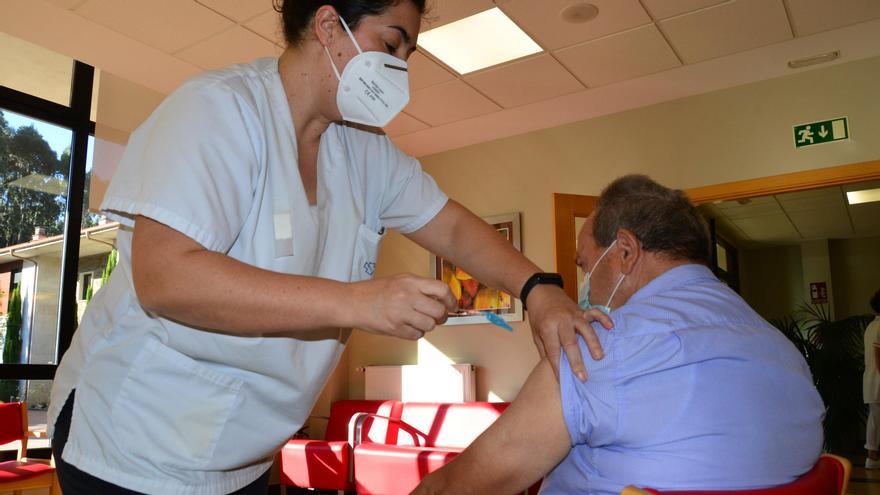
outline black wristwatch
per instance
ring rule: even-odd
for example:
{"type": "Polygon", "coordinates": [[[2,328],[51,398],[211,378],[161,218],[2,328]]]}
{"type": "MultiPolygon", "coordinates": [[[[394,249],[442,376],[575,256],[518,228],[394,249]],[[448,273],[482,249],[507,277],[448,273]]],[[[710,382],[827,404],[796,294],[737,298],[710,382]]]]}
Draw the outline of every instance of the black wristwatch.
{"type": "Polygon", "coordinates": [[[523,310],[527,309],[526,304],[527,297],[534,287],[540,284],[548,284],[555,285],[561,288],[564,288],[563,279],[558,273],[545,273],[539,272],[532,275],[525,283],[520,292],[520,299],[523,305],[523,310]]]}

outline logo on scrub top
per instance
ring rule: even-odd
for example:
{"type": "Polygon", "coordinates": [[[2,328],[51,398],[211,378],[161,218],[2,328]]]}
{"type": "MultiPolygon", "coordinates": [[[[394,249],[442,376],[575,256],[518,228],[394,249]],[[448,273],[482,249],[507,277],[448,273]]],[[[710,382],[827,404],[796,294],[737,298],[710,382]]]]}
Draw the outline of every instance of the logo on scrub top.
{"type": "Polygon", "coordinates": [[[376,264],[377,263],[369,261],[364,263],[363,268],[364,272],[369,276],[373,276],[374,272],[375,272],[376,264]]]}

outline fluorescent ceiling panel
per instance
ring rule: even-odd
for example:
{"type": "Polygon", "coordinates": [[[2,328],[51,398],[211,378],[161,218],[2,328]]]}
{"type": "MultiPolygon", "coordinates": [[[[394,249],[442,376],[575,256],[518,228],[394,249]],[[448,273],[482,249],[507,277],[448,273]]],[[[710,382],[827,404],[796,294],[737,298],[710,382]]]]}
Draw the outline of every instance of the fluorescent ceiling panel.
{"type": "Polygon", "coordinates": [[[851,205],[880,201],[880,187],[875,189],[873,189],[854,191],[849,191],[846,193],[848,202],[851,205]]]}
{"type": "Polygon", "coordinates": [[[486,11],[422,33],[419,37],[419,45],[460,74],[465,74],[513,60],[542,51],[541,47],[524,32],[496,6],[486,11]]]}

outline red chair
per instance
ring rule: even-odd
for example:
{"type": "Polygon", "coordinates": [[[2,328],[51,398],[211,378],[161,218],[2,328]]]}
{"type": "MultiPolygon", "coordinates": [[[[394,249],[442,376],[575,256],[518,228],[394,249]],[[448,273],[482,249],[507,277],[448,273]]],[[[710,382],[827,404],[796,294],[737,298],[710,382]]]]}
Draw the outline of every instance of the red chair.
{"type": "Polygon", "coordinates": [[[17,460],[0,463],[0,492],[12,492],[16,495],[20,495],[25,490],[43,488],[49,488],[52,495],[61,495],[53,462],[49,460],[27,459],[28,427],[28,420],[26,403],[20,402],[11,403],[0,403],[0,445],[19,442],[17,460]]]}
{"type": "Polygon", "coordinates": [[[621,495],[846,495],[847,488],[851,470],[851,464],[847,459],[829,454],[822,454],[817,463],[812,469],[793,482],[785,485],[770,488],[734,491],[660,491],[649,488],[638,488],[631,485],[626,487],[621,491],[621,495]]]}
{"type": "MultiPolygon", "coordinates": [[[[348,429],[349,421],[356,413],[368,413],[395,418],[400,416],[401,403],[397,401],[365,400],[341,400],[332,404],[324,440],[296,439],[288,441],[280,453],[280,480],[282,487],[287,486],[325,490],[352,491],[354,489],[351,447],[348,440],[348,429]]],[[[371,421],[364,425],[364,434],[365,438],[383,442],[390,439],[389,435],[394,435],[387,427],[387,421],[371,421]]]]}
{"type": "Polygon", "coordinates": [[[464,403],[404,403],[400,419],[389,418],[391,422],[399,428],[397,441],[381,442],[363,441],[358,431],[358,423],[373,416],[368,414],[353,417],[354,476],[357,493],[364,495],[389,495],[410,493],[426,475],[438,469],[450,461],[468,446],[501,415],[509,403],[468,402],[464,403]]]}

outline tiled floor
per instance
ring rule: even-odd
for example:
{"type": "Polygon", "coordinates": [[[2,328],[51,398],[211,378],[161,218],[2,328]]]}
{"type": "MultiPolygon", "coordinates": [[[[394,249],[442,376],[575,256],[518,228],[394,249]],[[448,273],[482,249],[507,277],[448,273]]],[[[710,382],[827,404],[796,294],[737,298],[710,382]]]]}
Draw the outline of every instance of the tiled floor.
{"type": "Polygon", "coordinates": [[[880,470],[868,470],[864,469],[864,462],[863,458],[851,458],[853,465],[848,491],[849,495],[880,495],[880,470]]]}

